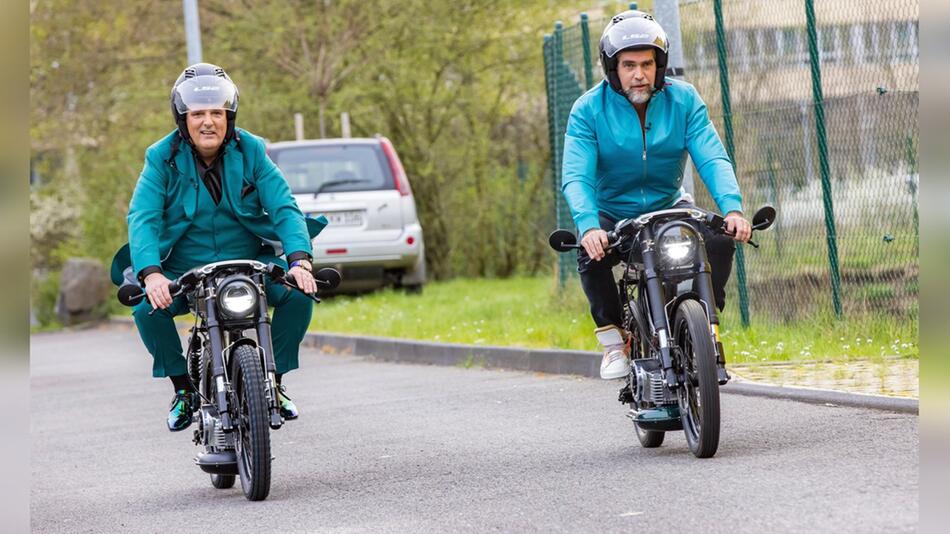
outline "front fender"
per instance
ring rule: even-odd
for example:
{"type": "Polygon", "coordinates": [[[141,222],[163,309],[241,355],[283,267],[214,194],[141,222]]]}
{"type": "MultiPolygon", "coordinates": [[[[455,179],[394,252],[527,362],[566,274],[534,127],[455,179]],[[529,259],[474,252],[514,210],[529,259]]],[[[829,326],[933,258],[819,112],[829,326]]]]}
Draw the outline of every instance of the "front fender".
{"type": "Polygon", "coordinates": [[[667,306],[667,319],[671,329],[670,333],[672,334],[672,327],[679,307],[687,300],[694,300],[700,303],[707,318],[707,323],[709,320],[709,314],[708,309],[709,303],[707,303],[701,299],[699,294],[693,291],[689,291],[678,295],[667,306]]]}

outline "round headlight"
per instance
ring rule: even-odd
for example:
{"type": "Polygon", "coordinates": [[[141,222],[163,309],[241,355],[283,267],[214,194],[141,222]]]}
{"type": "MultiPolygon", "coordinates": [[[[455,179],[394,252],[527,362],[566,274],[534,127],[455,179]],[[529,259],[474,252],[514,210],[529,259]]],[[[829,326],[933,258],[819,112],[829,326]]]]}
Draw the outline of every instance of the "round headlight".
{"type": "Polygon", "coordinates": [[[240,280],[236,280],[228,283],[220,290],[218,300],[219,303],[228,316],[236,318],[241,318],[249,316],[256,310],[258,302],[258,293],[256,288],[252,284],[240,280]]]}
{"type": "Polygon", "coordinates": [[[659,238],[657,243],[661,257],[667,265],[672,267],[686,264],[692,260],[696,246],[697,240],[695,232],[690,227],[677,225],[663,231],[659,238]]]}

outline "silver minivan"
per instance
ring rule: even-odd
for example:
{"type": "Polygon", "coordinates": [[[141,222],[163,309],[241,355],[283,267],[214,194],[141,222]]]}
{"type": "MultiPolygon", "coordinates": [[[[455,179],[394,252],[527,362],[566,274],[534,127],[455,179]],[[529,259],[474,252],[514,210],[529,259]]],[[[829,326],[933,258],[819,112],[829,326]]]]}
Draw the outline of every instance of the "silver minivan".
{"type": "Polygon", "coordinates": [[[343,275],[343,282],[336,292],[355,292],[392,284],[412,292],[419,292],[426,280],[423,234],[417,215],[416,206],[407,175],[391,142],[384,137],[371,138],[348,138],[276,142],[268,145],[267,152],[283,173],[301,210],[308,216],[326,215],[330,224],[313,240],[314,268],[329,266],[337,268],[343,275]]]}

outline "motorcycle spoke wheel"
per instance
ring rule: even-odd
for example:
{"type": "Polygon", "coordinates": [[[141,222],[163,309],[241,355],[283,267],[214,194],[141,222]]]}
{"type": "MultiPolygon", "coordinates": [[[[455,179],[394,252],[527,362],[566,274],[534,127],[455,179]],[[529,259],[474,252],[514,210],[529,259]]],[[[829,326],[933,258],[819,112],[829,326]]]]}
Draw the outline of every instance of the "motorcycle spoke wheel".
{"type": "Polygon", "coordinates": [[[238,472],[246,499],[254,501],[263,500],[269,495],[271,472],[271,458],[266,399],[264,395],[263,378],[258,352],[254,348],[247,345],[241,345],[236,349],[232,359],[234,370],[232,374],[235,394],[233,410],[236,415],[233,419],[236,431],[236,449],[238,464],[238,472]]]}
{"type": "Polygon", "coordinates": [[[720,425],[720,401],[715,349],[709,329],[709,323],[701,306],[697,301],[689,300],[682,303],[677,311],[674,326],[674,338],[678,349],[679,365],[685,379],[679,389],[678,396],[683,427],[690,450],[696,457],[705,458],[712,457],[718,449],[720,425]]]}

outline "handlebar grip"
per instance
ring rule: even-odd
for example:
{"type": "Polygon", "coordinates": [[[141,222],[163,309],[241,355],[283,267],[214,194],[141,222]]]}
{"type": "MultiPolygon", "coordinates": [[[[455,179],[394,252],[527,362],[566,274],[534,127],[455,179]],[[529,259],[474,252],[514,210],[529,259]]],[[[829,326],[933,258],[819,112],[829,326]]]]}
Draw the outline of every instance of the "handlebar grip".
{"type": "MultiPolygon", "coordinates": [[[[144,300],[146,296],[145,290],[140,286],[133,284],[127,284],[120,287],[117,294],[117,298],[121,304],[130,307],[136,306],[144,300]]],[[[169,286],[169,292],[174,297],[176,293],[180,292],[181,288],[180,284],[176,282],[172,282],[169,286]]]]}
{"type": "Polygon", "coordinates": [[[292,287],[296,289],[299,289],[299,287],[296,282],[296,281],[293,277],[288,274],[285,274],[282,278],[283,283],[292,287]]]}
{"type": "MultiPolygon", "coordinates": [[[[292,286],[293,288],[300,289],[295,280],[292,276],[286,275],[282,278],[286,284],[292,286]]],[[[319,278],[316,276],[314,276],[315,283],[319,286],[324,286],[329,287],[333,286],[333,282],[323,279],[319,278]]]]}

